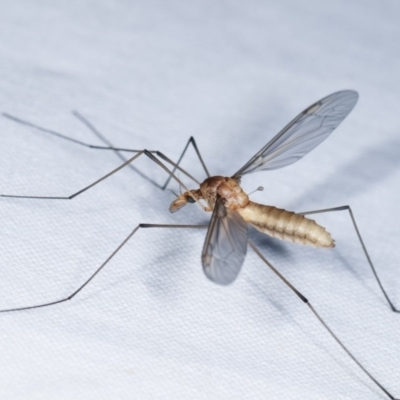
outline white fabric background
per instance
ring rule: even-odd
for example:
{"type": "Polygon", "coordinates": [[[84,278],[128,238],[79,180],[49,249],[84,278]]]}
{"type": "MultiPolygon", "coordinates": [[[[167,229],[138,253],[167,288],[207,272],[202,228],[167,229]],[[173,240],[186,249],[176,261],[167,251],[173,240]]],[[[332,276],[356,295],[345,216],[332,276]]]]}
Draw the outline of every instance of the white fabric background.
{"type": "MultiPolygon", "coordinates": [[[[252,200],[300,211],[350,204],[385,287],[400,308],[399,258],[400,146],[399,96],[400,82],[400,4],[395,1],[244,1],[31,1],[0,3],[0,110],[91,143],[102,143],[69,113],[79,109],[114,145],[160,150],[176,160],[190,135],[194,135],[212,174],[232,174],[289,121],[313,101],[340,89],[356,89],[361,99],[352,113],[330,138],[297,164],[278,171],[248,175],[242,182],[248,192],[263,184],[265,191],[252,194],[252,200]]],[[[242,273],[231,287],[219,287],[206,280],[199,261],[205,231],[141,230],[95,280],[72,301],[54,307],[0,315],[0,398],[8,399],[386,399],[385,395],[368,379],[327,334],[308,310],[249,249],[242,273]]],[[[160,190],[128,168],[73,201],[53,201],[1,199],[0,306],[6,308],[56,300],[72,293],[108,256],[138,223],[207,223],[209,216],[193,205],[171,215],[167,209],[174,196],[160,190]]],[[[281,272],[306,295],[338,335],[387,389],[400,397],[400,316],[389,311],[363,255],[346,212],[315,217],[336,238],[336,249],[318,250],[282,242],[251,233],[259,247],[281,272]]],[[[0,118],[0,194],[70,195],[120,164],[114,154],[80,147],[0,118]]],[[[156,166],[141,158],[135,165],[161,184],[166,175],[156,166]]],[[[200,179],[205,178],[191,149],[182,164],[200,179]]]]}

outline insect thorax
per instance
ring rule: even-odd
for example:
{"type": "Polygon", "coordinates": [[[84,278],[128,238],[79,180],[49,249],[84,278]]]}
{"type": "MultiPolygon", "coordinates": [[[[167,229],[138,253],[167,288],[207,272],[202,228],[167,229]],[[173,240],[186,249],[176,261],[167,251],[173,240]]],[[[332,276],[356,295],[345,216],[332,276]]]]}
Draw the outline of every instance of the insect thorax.
{"type": "Polygon", "coordinates": [[[200,191],[203,197],[207,202],[210,209],[214,208],[217,197],[218,195],[225,200],[225,207],[236,210],[245,207],[249,202],[248,196],[242,189],[237,180],[229,177],[215,176],[206,179],[200,186],[200,191]]]}

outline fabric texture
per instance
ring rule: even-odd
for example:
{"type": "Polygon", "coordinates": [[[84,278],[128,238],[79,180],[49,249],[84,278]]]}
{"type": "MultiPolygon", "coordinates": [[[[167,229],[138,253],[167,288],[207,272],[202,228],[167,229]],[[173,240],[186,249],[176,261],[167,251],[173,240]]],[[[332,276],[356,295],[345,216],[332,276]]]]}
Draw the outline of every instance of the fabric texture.
{"type": "MultiPolygon", "coordinates": [[[[252,201],[300,212],[350,204],[381,281],[393,302],[400,308],[399,256],[400,204],[399,68],[400,4],[395,1],[278,2],[250,1],[68,1],[26,0],[4,3],[0,15],[0,111],[91,145],[105,144],[78,116],[84,117],[112,144],[123,148],[157,150],[177,161],[190,136],[194,137],[210,173],[231,176],[295,116],[318,99],[342,89],[358,90],[361,98],[353,111],[328,139],[297,163],[274,171],[253,173],[243,178],[242,187],[249,193],[261,186],[265,189],[251,194],[252,201]]],[[[108,264],[73,300],[40,309],[0,314],[0,398],[9,400],[196,399],[374,400],[388,398],[337,345],[311,312],[249,248],[242,270],[234,284],[224,287],[210,283],[202,271],[200,256],[206,229],[140,229],[108,264]]],[[[0,198],[1,238],[0,309],[21,307],[60,300],[72,294],[111,254],[139,223],[168,224],[207,224],[211,216],[192,203],[172,215],[167,209],[176,195],[160,189],[168,175],[143,155],[134,163],[72,200],[55,200],[0,198]]],[[[364,257],[347,210],[312,216],[336,239],[335,249],[316,249],[272,239],[250,229],[250,236],[261,252],[310,302],[359,360],[395,397],[400,398],[400,315],[391,312],[364,257]]],[[[92,149],[1,116],[0,120],[0,194],[69,197],[123,163],[114,152],[92,149]]],[[[200,181],[206,176],[191,145],[181,165],[200,181]]],[[[197,189],[181,172],[178,176],[189,188],[197,189]]],[[[172,181],[168,187],[178,194],[181,188],[172,181]]]]}

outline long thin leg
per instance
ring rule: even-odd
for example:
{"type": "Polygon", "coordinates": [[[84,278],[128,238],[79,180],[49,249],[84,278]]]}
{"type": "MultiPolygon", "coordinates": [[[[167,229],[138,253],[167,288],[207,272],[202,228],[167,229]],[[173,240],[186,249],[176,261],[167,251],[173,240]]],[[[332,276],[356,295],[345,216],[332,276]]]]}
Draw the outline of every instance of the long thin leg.
{"type": "Polygon", "coordinates": [[[370,373],[358,360],[342,342],[326,323],[317,312],[305,296],[300,293],[269,261],[265,258],[254,244],[249,240],[248,242],[250,246],[261,259],[272,270],[309,308],[319,321],[333,338],[348,355],[375,384],[392,400],[396,400],[396,398],[381,385],[370,373]]]}
{"type": "MultiPolygon", "coordinates": [[[[142,150],[115,147],[84,117],[76,111],[73,111],[73,115],[77,118],[102,141],[107,145],[105,146],[93,145],[70,137],[50,129],[44,128],[40,126],[6,113],[1,113],[4,117],[18,123],[52,135],[57,137],[91,149],[106,150],[114,151],[121,160],[127,161],[127,158],[122,155],[121,152],[131,152],[138,153],[142,151],[142,150]]],[[[173,163],[168,159],[172,166],[174,165],[173,173],[175,173],[176,169],[180,169],[179,165],[183,158],[190,144],[194,147],[196,153],[207,175],[210,176],[198,148],[194,138],[190,137],[181,155],[176,163],[173,163]]],[[[161,186],[154,181],[138,169],[131,165],[128,166],[133,169],[133,170],[156,186],[164,190],[165,190],[171,180],[171,176],[168,177],[165,183],[161,186]]],[[[166,157],[161,152],[154,150],[149,150],[150,153],[154,153],[161,157],[166,157]]]]}
{"type": "MultiPolygon", "coordinates": [[[[76,118],[88,128],[91,132],[108,146],[108,149],[114,149],[115,147],[92,123],[81,114],[77,111],[73,110],[72,113],[76,118]]],[[[133,165],[129,163],[128,167],[160,189],[163,189],[163,186],[160,185],[133,165]]],[[[121,151],[117,150],[113,150],[120,160],[127,161],[128,158],[123,155],[121,151]]],[[[8,114],[5,116],[8,117],[8,114]]],[[[137,150],[133,150],[134,152],[137,150]]],[[[15,118],[12,119],[15,120],[15,118]]]]}
{"type": "Polygon", "coordinates": [[[326,209],[316,210],[304,212],[298,214],[307,215],[321,213],[331,212],[338,211],[343,211],[347,210],[348,211],[360,243],[367,260],[371,268],[376,280],[392,311],[398,313],[400,312],[393,304],[385,290],[381,282],[376,270],[368,253],[355,220],[353,213],[350,206],[346,205],[345,206],[335,207],[326,209]]]}
{"type": "MultiPolygon", "coordinates": [[[[177,162],[177,165],[179,165],[190,144],[192,144],[193,147],[207,176],[207,177],[211,177],[210,176],[209,172],[204,162],[196,143],[194,137],[191,136],[188,141],[182,153],[177,162]]],[[[168,185],[171,179],[170,175],[162,188],[165,189],[168,185]]],[[[173,174],[176,171],[176,167],[172,170],[173,174]]]]}
{"type": "MultiPolygon", "coordinates": [[[[121,165],[84,188],[73,194],[68,196],[40,196],[20,195],[16,195],[0,194],[0,197],[14,198],[35,199],[41,199],[64,200],[69,200],[74,198],[93,187],[107,178],[111,176],[115,173],[128,165],[140,156],[144,154],[157,164],[163,168],[170,176],[178,182],[178,184],[187,190],[189,190],[181,181],[178,177],[174,174],[160,161],[150,152],[146,150],[142,150],[121,165]]],[[[199,182],[188,173],[180,167],[174,163],[165,156],[163,156],[166,161],[170,163],[186,175],[197,183],[199,182]]]]}
{"type": "Polygon", "coordinates": [[[73,293],[68,296],[58,300],[53,301],[30,306],[27,306],[0,310],[0,313],[17,311],[28,310],[38,308],[46,307],[65,302],[73,298],[87,286],[122,248],[130,239],[140,228],[173,228],[177,229],[198,228],[207,228],[209,225],[183,225],[161,224],[143,224],[143,223],[136,226],[135,228],[123,241],[99,267],[90,276],[87,280],[76,289],[73,293]]]}
{"type": "MultiPolygon", "coordinates": [[[[114,148],[111,142],[107,139],[96,129],[92,123],[87,120],[84,116],[77,111],[72,111],[73,115],[78,119],[85,125],[100,139],[106,144],[108,145],[110,149],[114,148]]],[[[179,165],[188,149],[191,143],[193,147],[204,170],[207,176],[210,177],[208,170],[201,155],[194,137],[191,136],[185,146],[176,164],[179,165]]],[[[126,161],[126,159],[118,150],[114,150],[121,160],[126,161]]],[[[164,185],[161,187],[164,191],[171,179],[171,176],[169,176],[164,185]]],[[[130,167],[132,168],[137,172],[143,175],[138,169],[131,165],[130,167]]],[[[172,171],[174,174],[177,168],[175,166],[172,171]]],[[[160,152],[154,151],[149,151],[156,154],[160,152]]]]}
{"type": "Polygon", "coordinates": [[[10,114],[6,113],[2,113],[2,116],[13,121],[18,123],[52,135],[71,142],[77,144],[90,148],[94,149],[107,150],[121,151],[132,152],[140,152],[141,150],[130,149],[124,148],[115,148],[108,146],[102,146],[89,144],[79,140],[70,137],[50,129],[45,128],[27,121],[21,119],[10,114]]]}
{"type": "MultiPolygon", "coordinates": [[[[197,144],[194,138],[190,137],[183,150],[178,160],[175,164],[168,158],[162,153],[156,150],[148,151],[151,153],[156,154],[161,158],[175,166],[172,171],[173,175],[179,167],[179,165],[188,149],[191,143],[205,172],[208,177],[210,176],[206,166],[198,148],[197,144]]],[[[77,118],[84,124],[99,138],[105,143],[109,146],[108,150],[113,150],[118,155],[121,160],[125,161],[127,160],[121,153],[121,152],[114,147],[111,142],[109,142],[83,115],[76,111],[73,111],[73,115],[77,118]]],[[[160,186],[132,165],[128,165],[133,169],[142,176],[150,180],[157,186],[164,190],[166,189],[173,176],[169,175],[164,185],[160,186]]]]}

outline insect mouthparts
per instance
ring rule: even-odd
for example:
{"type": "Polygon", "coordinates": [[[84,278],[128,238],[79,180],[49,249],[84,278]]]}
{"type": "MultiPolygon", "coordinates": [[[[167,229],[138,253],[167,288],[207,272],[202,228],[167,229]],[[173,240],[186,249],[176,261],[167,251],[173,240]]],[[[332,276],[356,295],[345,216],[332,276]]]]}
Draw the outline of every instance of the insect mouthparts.
{"type": "Polygon", "coordinates": [[[195,199],[186,192],[176,197],[178,198],[176,198],[171,204],[168,210],[172,213],[176,212],[177,211],[188,203],[195,203],[195,199]]]}

